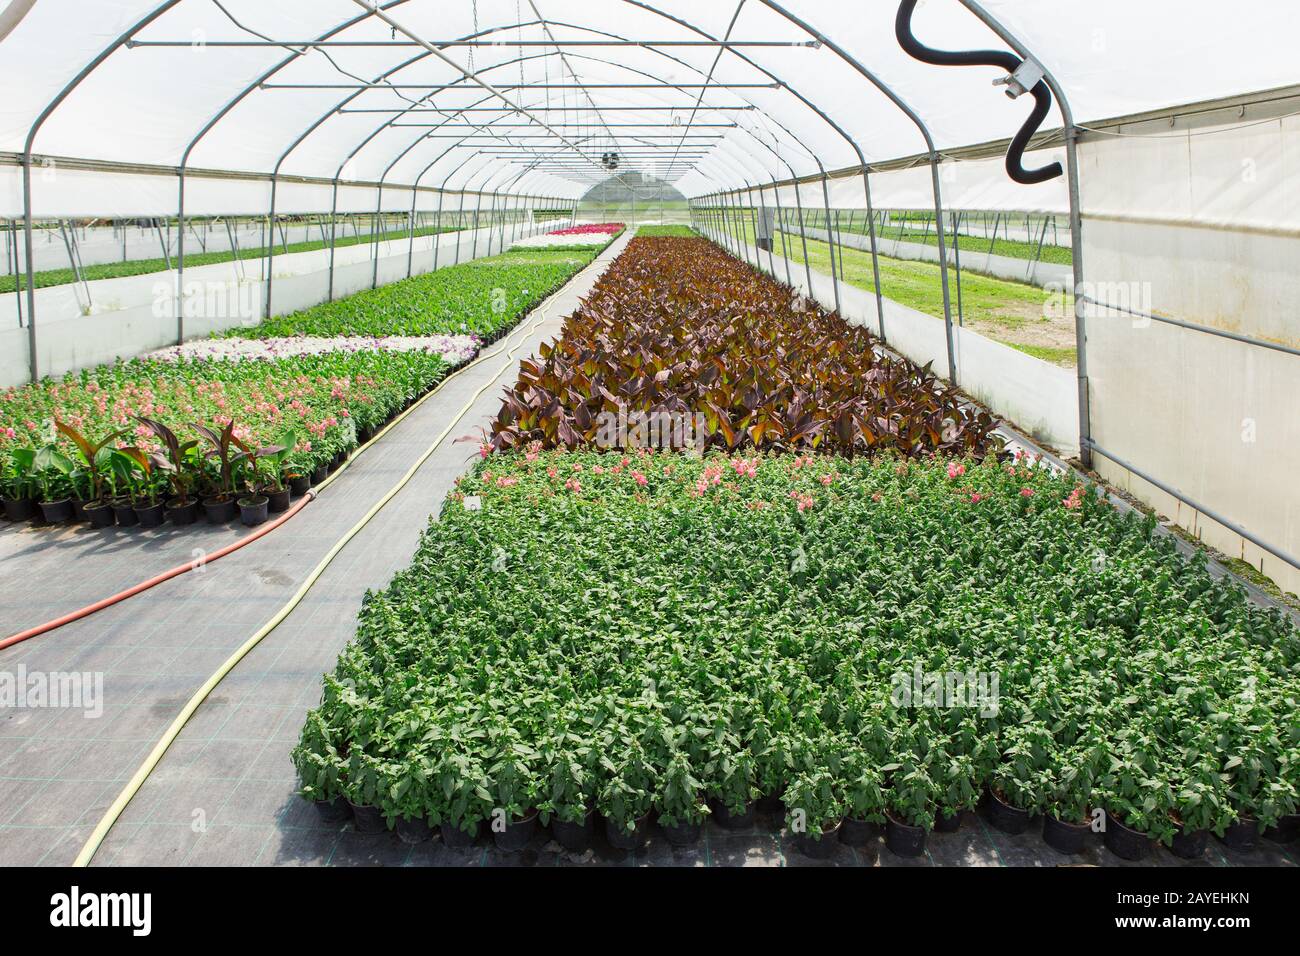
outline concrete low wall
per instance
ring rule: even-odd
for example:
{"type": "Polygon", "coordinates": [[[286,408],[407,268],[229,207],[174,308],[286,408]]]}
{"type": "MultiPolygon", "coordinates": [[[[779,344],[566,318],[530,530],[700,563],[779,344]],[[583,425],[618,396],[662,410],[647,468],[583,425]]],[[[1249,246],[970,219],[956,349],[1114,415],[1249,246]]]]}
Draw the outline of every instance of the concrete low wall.
{"type": "MultiPolygon", "coordinates": [[[[962,390],[1028,435],[1068,456],[1078,454],[1078,411],[1076,373],[1048,363],[959,326],[954,326],[954,354],[962,390]]],[[[943,321],[884,298],[884,339],[891,348],[919,364],[933,363],[934,372],[946,380],[948,367],[946,336],[943,321]]],[[[833,277],[813,270],[810,291],[805,266],[747,244],[737,248],[734,238],[703,227],[699,231],[740,257],[815,299],[824,308],[835,309],[835,293],[833,277]]],[[[880,335],[880,317],[875,294],[840,282],[840,313],[848,322],[865,326],[880,335]]]]}
{"type": "MultiPolygon", "coordinates": [[[[1055,284],[1065,288],[1073,287],[1072,266],[1027,260],[983,252],[963,246],[960,252],[961,270],[1042,287],[1055,284]]],[[[936,263],[940,261],[938,248],[927,244],[902,241],[877,236],[878,255],[910,261],[926,261],[936,263]]],[[[837,234],[837,241],[850,248],[870,252],[870,236],[851,233],[837,234]]],[[[827,241],[827,232],[823,230],[808,228],[806,232],[809,238],[827,241]]],[[[950,247],[947,251],[949,264],[955,265],[958,251],[950,247]]]]}
{"type": "MultiPolygon", "coordinates": [[[[125,359],[177,343],[176,272],[97,280],[91,284],[95,308],[89,315],[84,312],[78,285],[59,286],[35,290],[39,374],[58,376],[84,367],[125,359]]],[[[187,340],[238,327],[251,327],[263,320],[265,305],[264,260],[244,260],[185,269],[184,280],[188,293],[184,335],[187,340]]],[[[272,315],[286,315],[329,300],[328,282],[329,250],[275,256],[273,260],[272,315]]],[[[410,272],[415,275],[433,271],[436,244],[438,268],[502,252],[500,228],[416,237],[410,272]]],[[[0,296],[0,321],[12,322],[0,331],[0,388],[30,381],[28,329],[16,327],[16,292],[0,296]]],[[[334,300],[371,287],[375,277],[374,246],[363,244],[335,249],[334,300]]],[[[400,239],[378,244],[378,285],[406,279],[409,241],[400,239]]],[[[512,238],[507,226],[504,245],[508,248],[512,238]]],[[[542,227],[532,226],[529,235],[542,227]]]]}

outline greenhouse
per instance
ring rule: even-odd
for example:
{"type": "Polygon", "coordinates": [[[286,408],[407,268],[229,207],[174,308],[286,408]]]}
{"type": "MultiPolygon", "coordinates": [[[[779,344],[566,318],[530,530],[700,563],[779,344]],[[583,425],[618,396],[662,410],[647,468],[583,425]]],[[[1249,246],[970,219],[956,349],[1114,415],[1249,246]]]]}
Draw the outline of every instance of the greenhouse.
{"type": "Polygon", "coordinates": [[[1295,4],[1106,0],[713,0],[0,0],[0,864],[9,867],[1168,867],[1291,868],[1300,860],[1300,68],[1295,4]]]}

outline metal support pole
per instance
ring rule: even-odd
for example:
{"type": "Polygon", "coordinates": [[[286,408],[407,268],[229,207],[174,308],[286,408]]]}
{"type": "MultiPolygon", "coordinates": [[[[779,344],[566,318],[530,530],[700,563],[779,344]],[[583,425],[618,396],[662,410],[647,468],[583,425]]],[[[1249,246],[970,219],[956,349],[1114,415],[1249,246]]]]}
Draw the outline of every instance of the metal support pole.
{"type": "Polygon", "coordinates": [[[462,227],[464,222],[464,206],[465,194],[463,189],[458,192],[458,206],[456,215],[457,233],[457,240],[455,245],[453,265],[458,265],[460,258],[460,249],[462,242],[462,237],[458,234],[463,231],[462,227]]]}
{"type": "Polygon", "coordinates": [[[953,229],[954,260],[956,279],[957,305],[958,324],[964,327],[963,293],[960,251],[960,236],[961,212],[954,212],[953,229]]]}
{"type": "Polygon", "coordinates": [[[28,306],[27,314],[30,376],[33,383],[39,381],[39,365],[38,361],[34,293],[34,277],[33,226],[31,192],[31,170],[32,158],[30,148],[24,153],[23,182],[25,268],[26,295],[28,306]]]}
{"type": "Polygon", "coordinates": [[[835,308],[836,313],[841,313],[840,281],[836,265],[836,247],[834,225],[831,220],[831,211],[828,186],[828,178],[824,172],[822,178],[822,187],[824,203],[826,211],[826,223],[835,308]]]}
{"type": "Polygon", "coordinates": [[[183,166],[178,170],[178,224],[177,270],[174,291],[176,299],[176,345],[182,345],[184,341],[185,321],[184,290],[185,246],[185,170],[183,166]]]}
{"type": "Polygon", "coordinates": [[[868,168],[863,166],[863,178],[867,215],[869,238],[878,315],[879,332],[882,342],[887,342],[884,318],[883,293],[880,274],[875,217],[868,168]]]}
{"type": "Polygon", "coordinates": [[[808,289],[808,297],[815,300],[813,284],[808,252],[807,239],[799,184],[795,182],[794,187],[797,209],[797,215],[808,289]]]}
{"type": "Polygon", "coordinates": [[[265,265],[266,267],[264,320],[270,320],[272,313],[273,259],[274,255],[274,227],[278,180],[278,169],[272,176],[270,202],[267,220],[268,225],[267,234],[265,265]]]}
{"type": "Polygon", "coordinates": [[[777,215],[777,232],[780,236],[786,275],[786,285],[793,288],[788,238],[785,228],[785,215],[780,198],[780,186],[774,183],[774,197],[777,215]]]}
{"type": "Polygon", "coordinates": [[[335,176],[332,189],[332,195],[330,221],[329,252],[328,267],[328,284],[327,301],[333,301],[334,295],[335,257],[337,229],[337,205],[339,181],[335,176]]]}
{"type": "Polygon", "coordinates": [[[410,216],[408,224],[409,230],[407,274],[408,279],[412,276],[414,243],[416,230],[416,207],[419,191],[412,185],[412,198],[410,216]]]}

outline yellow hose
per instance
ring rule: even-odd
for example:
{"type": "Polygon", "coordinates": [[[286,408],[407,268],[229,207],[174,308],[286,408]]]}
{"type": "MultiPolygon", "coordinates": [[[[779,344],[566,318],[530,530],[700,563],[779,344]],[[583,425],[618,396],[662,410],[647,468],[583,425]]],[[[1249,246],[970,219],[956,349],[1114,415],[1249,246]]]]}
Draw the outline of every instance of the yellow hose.
{"type": "MultiPolygon", "coordinates": [[[[231,670],[296,608],[338,554],[406,485],[478,399],[510,366],[515,353],[527,338],[542,325],[555,303],[554,299],[540,310],[539,316],[516,345],[509,348],[506,361],[498,372],[479,388],[398,482],[348,531],[334,544],[287,603],[264,625],[233,653],[195,692],[95,827],[73,863],[76,867],[87,867],[106,836],[198,708],[231,670]]],[[[357,454],[369,446],[435,394],[450,380],[449,376],[358,449],[357,454]]],[[[457,374],[500,354],[507,348],[504,342],[495,352],[480,357],[452,374],[457,374]]],[[[351,458],[317,488],[322,490],[351,462],[351,458]]],[[[597,259],[573,278],[578,279],[601,260],[597,259]]]]}

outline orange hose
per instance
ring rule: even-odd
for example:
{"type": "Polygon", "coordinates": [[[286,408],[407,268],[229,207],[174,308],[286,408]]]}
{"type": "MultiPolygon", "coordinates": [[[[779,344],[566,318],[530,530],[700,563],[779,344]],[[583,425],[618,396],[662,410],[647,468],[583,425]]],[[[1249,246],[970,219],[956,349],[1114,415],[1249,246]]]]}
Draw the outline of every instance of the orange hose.
{"type": "Polygon", "coordinates": [[[0,640],[0,650],[17,644],[88,616],[187,572],[206,565],[232,553],[259,539],[282,525],[299,512],[316,497],[316,492],[310,489],[305,496],[282,515],[235,542],[216,551],[202,560],[191,561],[171,569],[127,589],[68,614],[0,640]]]}

